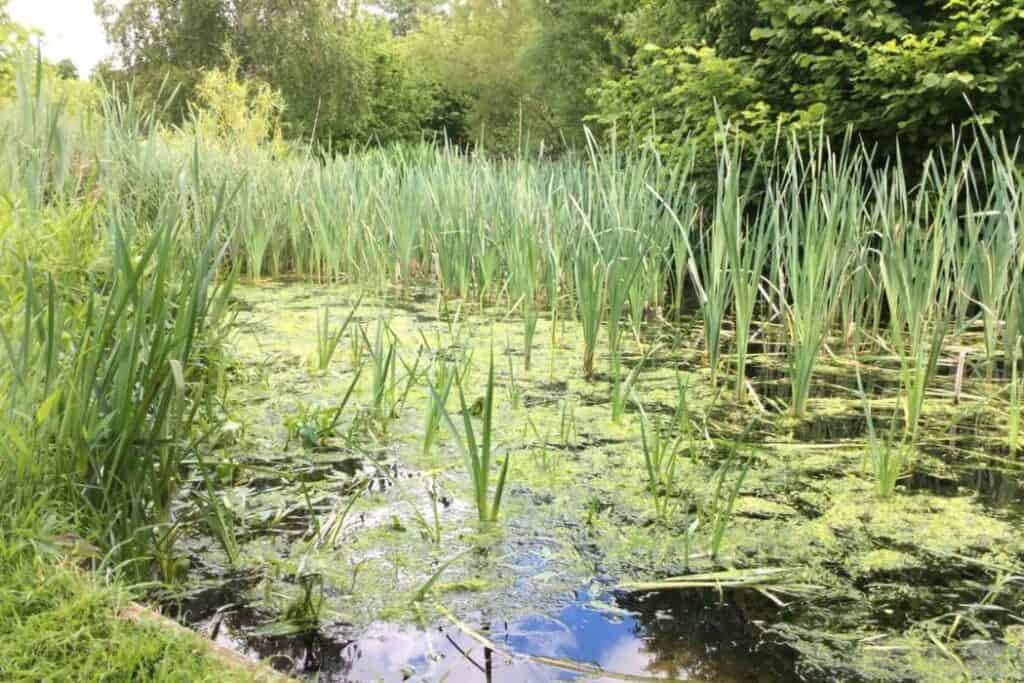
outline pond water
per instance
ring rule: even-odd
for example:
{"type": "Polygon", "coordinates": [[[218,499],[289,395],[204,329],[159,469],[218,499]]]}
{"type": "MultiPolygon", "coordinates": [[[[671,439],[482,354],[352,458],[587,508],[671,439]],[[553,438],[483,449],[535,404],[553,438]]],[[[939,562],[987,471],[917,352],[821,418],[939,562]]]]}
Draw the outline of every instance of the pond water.
{"type": "Polygon", "coordinates": [[[475,635],[447,622],[428,629],[406,624],[376,623],[354,633],[342,627],[322,629],[314,633],[272,637],[247,637],[244,611],[227,618],[218,629],[217,642],[269,661],[283,670],[318,676],[321,681],[383,681],[426,680],[448,681],[633,680],[683,680],[739,683],[793,680],[791,655],[782,648],[760,644],[745,624],[750,616],[728,598],[711,604],[676,593],[650,593],[624,602],[628,607],[590,601],[585,593],[576,602],[554,613],[483,624],[475,635]],[[489,640],[494,649],[481,641],[476,634],[489,640]]]}
{"type": "MultiPolygon", "coordinates": [[[[1002,381],[973,372],[954,402],[951,375],[938,377],[927,402],[921,430],[892,498],[881,500],[867,453],[867,420],[843,353],[822,360],[806,420],[788,418],[785,361],[772,343],[750,358],[754,400],[737,405],[728,371],[714,387],[701,359],[701,324],[695,320],[625,332],[624,368],[638,368],[635,390],[644,411],[627,404],[619,421],[611,419],[608,359],[599,355],[595,380],[581,377],[582,334],[572,321],[541,319],[529,369],[524,367],[522,324],[504,312],[442,301],[431,289],[364,298],[325,371],[317,369],[317,323],[326,305],[337,327],[361,295],[352,288],[269,284],[237,288],[241,311],[232,347],[231,392],[216,472],[222,501],[234,525],[235,559],[212,532],[181,540],[191,568],[178,592],[163,597],[169,611],[202,633],[299,678],[335,681],[695,680],[700,681],[893,680],[1010,679],[1024,671],[1020,609],[1024,571],[1020,462],[1008,451],[1002,381]],[[462,364],[467,405],[483,395],[492,348],[496,379],[495,440],[511,464],[499,524],[480,527],[466,470],[444,424],[433,447],[423,447],[430,393],[426,381],[441,358],[462,364]],[[658,513],[645,473],[640,423],[678,435],[679,386],[685,386],[693,438],[682,440],[672,488],[658,513]],[[375,413],[374,350],[385,324],[397,342],[387,414],[375,413]],[[634,590],[625,584],[696,575],[718,577],[672,590],[634,590]],[[737,486],[730,510],[722,513],[719,483],[737,486]],[[732,452],[743,461],[743,475],[722,468],[732,452]],[[717,554],[709,552],[718,524],[722,533],[717,554]],[[750,580],[764,569],[781,578],[750,580]],[[335,415],[351,385],[351,400],[335,415]]],[[[881,361],[862,371],[876,429],[887,434],[902,416],[896,365],[881,361]]],[[[454,393],[448,404],[461,427],[454,393]]]]}

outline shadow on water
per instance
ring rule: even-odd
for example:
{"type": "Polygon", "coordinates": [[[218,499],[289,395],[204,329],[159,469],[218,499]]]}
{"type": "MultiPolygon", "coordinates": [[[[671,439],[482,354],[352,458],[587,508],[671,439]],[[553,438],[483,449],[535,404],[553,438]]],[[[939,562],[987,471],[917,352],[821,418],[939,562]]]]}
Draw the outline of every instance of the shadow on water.
{"type": "Polygon", "coordinates": [[[343,625],[327,626],[317,631],[285,636],[259,635],[260,614],[243,607],[226,613],[214,628],[216,640],[232,648],[265,659],[281,670],[321,681],[421,681],[502,682],[567,680],[607,681],[660,679],[746,683],[795,680],[793,655],[784,646],[763,641],[756,625],[761,618],[770,619],[774,608],[760,596],[700,591],[606,595],[600,603],[581,593],[578,600],[551,616],[539,615],[508,621],[494,621],[474,628],[499,649],[494,650],[456,626],[445,623],[429,628],[377,622],[359,633],[343,625]],[[571,670],[573,662],[608,671],[608,676],[571,670]],[[551,660],[564,660],[565,666],[552,665],[551,660]]]}

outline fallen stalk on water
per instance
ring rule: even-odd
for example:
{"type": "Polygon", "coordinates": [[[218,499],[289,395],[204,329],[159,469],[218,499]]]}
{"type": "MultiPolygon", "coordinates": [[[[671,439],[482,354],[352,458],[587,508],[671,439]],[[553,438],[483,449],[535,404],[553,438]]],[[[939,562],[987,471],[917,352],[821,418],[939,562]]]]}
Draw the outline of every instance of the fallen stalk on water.
{"type": "MultiPolygon", "coordinates": [[[[434,603],[434,607],[466,635],[490,650],[511,660],[523,660],[548,666],[570,672],[609,679],[622,681],[643,682],[664,681],[679,683],[680,679],[624,674],[610,671],[599,666],[582,662],[561,658],[513,652],[503,648],[462,621],[446,608],[441,605],[434,603]]],[[[712,679],[707,683],[713,683],[712,679]]]]}
{"type": "Polygon", "coordinates": [[[814,584],[796,583],[788,583],[783,580],[793,576],[797,570],[790,568],[756,568],[747,570],[732,570],[683,576],[669,577],[658,581],[636,582],[625,582],[617,585],[615,589],[635,592],[686,589],[764,588],[769,587],[776,592],[793,595],[807,595],[819,592],[823,588],[814,584]]]}

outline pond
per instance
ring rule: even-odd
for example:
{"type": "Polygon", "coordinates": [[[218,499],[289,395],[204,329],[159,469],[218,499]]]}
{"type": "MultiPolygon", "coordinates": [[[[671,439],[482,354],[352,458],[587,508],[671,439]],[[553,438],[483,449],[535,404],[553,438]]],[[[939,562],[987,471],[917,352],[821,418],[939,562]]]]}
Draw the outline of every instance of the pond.
{"type": "MultiPolygon", "coordinates": [[[[900,418],[898,369],[885,359],[858,363],[873,419],[867,419],[850,356],[838,349],[819,365],[805,420],[787,416],[785,361],[767,334],[748,361],[752,399],[742,403],[703,367],[700,320],[650,323],[624,333],[622,364],[633,397],[613,405],[622,386],[600,355],[591,381],[580,372],[582,332],[573,320],[539,320],[529,369],[525,368],[523,323],[501,311],[446,300],[433,290],[396,290],[372,295],[350,287],[272,283],[237,287],[238,319],[232,343],[226,422],[213,465],[224,524],[181,542],[190,562],[179,590],[161,597],[167,609],[202,633],[299,678],[336,681],[698,680],[707,681],[1006,679],[1024,675],[1020,605],[1024,558],[1020,487],[1024,471],[1005,443],[1005,414],[991,399],[1002,381],[969,369],[954,393],[955,372],[940,372],[926,402],[918,439],[903,457],[894,496],[881,497],[871,463],[869,429],[888,434],[900,418]],[[497,523],[479,523],[472,482],[446,421],[438,419],[433,443],[424,444],[441,366],[456,367],[473,426],[493,370],[495,469],[508,457],[507,484],[497,523]],[[645,458],[653,439],[665,439],[675,456],[671,477],[652,488],[645,458]],[[323,364],[322,315],[336,330],[353,310],[352,321],[323,364]]],[[[460,430],[464,425],[455,388],[446,404],[460,430]]]]}

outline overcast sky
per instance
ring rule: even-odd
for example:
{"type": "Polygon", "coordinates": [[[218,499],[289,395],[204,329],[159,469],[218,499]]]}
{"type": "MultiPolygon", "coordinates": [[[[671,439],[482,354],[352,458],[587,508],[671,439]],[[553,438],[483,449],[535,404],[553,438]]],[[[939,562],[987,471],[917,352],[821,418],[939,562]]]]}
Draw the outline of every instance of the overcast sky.
{"type": "Polygon", "coordinates": [[[93,12],[93,0],[9,0],[9,14],[13,20],[28,27],[42,30],[44,34],[42,49],[45,57],[53,63],[68,57],[75,63],[82,77],[87,77],[95,65],[111,52],[106,42],[101,23],[93,12]]]}

